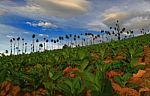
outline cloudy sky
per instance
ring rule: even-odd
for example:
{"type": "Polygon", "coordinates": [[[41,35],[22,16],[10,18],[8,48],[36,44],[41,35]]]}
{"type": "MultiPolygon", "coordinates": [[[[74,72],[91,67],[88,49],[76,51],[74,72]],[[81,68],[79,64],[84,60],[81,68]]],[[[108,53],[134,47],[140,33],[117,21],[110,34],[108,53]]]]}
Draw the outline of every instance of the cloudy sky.
{"type": "Polygon", "coordinates": [[[106,29],[113,24],[118,18],[120,21],[121,25],[125,26],[128,29],[136,30],[139,29],[139,30],[143,28],[148,29],[149,29],[150,23],[150,0],[0,0],[0,52],[4,52],[5,50],[11,48],[9,47],[10,45],[9,40],[14,37],[16,37],[15,38],[19,36],[25,38],[26,42],[30,42],[32,38],[31,37],[32,34],[36,34],[37,37],[40,38],[48,37],[49,39],[58,37],[58,36],[62,35],[62,36],[69,33],[74,34],[82,33],[91,31],[94,32],[99,32],[100,29],[106,29]]]}

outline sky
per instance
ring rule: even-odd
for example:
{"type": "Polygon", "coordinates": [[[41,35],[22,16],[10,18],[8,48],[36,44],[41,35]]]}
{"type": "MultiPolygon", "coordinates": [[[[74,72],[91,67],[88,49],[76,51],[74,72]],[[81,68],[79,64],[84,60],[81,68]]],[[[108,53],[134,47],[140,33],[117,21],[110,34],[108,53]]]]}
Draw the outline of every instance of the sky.
{"type": "Polygon", "coordinates": [[[31,43],[32,38],[32,34],[36,34],[36,38],[42,38],[40,39],[46,38],[51,39],[56,38],[59,36],[63,36],[66,34],[78,34],[88,32],[100,32],[100,30],[104,29],[106,30],[116,22],[116,20],[119,20],[121,25],[125,27],[129,30],[136,30],[134,31],[140,30],[143,28],[147,30],[149,30],[150,22],[150,0],[0,0],[0,52],[4,52],[6,49],[10,49],[10,44],[9,39],[14,38],[20,37],[24,38],[26,42],[31,43]]]}

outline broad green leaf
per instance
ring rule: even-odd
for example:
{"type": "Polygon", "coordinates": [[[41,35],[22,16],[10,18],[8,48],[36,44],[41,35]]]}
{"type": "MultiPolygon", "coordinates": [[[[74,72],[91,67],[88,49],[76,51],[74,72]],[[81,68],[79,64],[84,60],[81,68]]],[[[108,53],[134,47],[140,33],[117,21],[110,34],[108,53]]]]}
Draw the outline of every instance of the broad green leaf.
{"type": "Polygon", "coordinates": [[[52,78],[53,77],[53,73],[49,71],[49,77],[52,78]]]}
{"type": "Polygon", "coordinates": [[[131,77],[131,73],[128,73],[124,74],[122,78],[124,81],[128,81],[129,77],[131,77]]]}
{"type": "Polygon", "coordinates": [[[79,66],[81,66],[80,70],[82,70],[82,71],[86,69],[89,63],[89,60],[85,59],[81,62],[83,63],[79,66]]]}
{"type": "Polygon", "coordinates": [[[119,76],[114,76],[114,81],[120,85],[122,85],[121,77],[119,76]]]}
{"type": "Polygon", "coordinates": [[[54,80],[56,80],[62,77],[62,73],[60,72],[56,73],[52,76],[53,81],[54,80]]]}

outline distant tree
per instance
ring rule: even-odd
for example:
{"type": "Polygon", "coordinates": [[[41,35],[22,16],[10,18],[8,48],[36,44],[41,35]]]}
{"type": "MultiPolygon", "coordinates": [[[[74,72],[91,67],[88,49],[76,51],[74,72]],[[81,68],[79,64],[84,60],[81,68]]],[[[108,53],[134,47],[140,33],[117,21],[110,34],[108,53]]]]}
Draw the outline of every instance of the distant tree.
{"type": "Polygon", "coordinates": [[[34,48],[32,43],[31,45],[30,43],[31,48],[30,46],[31,50],[31,52],[34,52],[33,49],[34,48]]]}
{"type": "Polygon", "coordinates": [[[44,38],[44,52],[45,50],[45,46],[46,38],[44,38]]]}
{"type": "Polygon", "coordinates": [[[13,40],[11,38],[10,41],[10,46],[11,52],[10,50],[10,55],[12,55],[12,44],[13,40]]]}
{"type": "MultiPolygon", "coordinates": [[[[69,36],[67,35],[64,36],[66,37],[64,38],[69,39],[69,36]]],[[[69,47],[69,42],[68,45],[69,47]]],[[[67,42],[67,41],[66,40],[66,42],[67,42]]]]}
{"type": "Polygon", "coordinates": [[[36,39],[36,53],[38,50],[39,43],[38,45],[39,41],[40,40],[36,39]]]}
{"type": "Polygon", "coordinates": [[[47,38],[46,43],[47,47],[46,48],[48,51],[48,44],[49,40],[47,38]]]}
{"type": "Polygon", "coordinates": [[[39,43],[39,50],[42,51],[43,46],[42,42],[40,45],[39,43]]]}
{"type": "Polygon", "coordinates": [[[24,52],[24,38],[22,38],[22,55],[24,52]]]}
{"type": "Polygon", "coordinates": [[[25,43],[25,54],[27,51],[27,43],[25,43]]]}
{"type": "Polygon", "coordinates": [[[33,42],[32,43],[33,47],[32,45],[33,49],[32,47],[32,52],[34,52],[34,42],[35,34],[33,34],[32,36],[33,42]]]}
{"type": "Polygon", "coordinates": [[[8,54],[8,50],[5,50],[5,53],[8,54]]]}
{"type": "Polygon", "coordinates": [[[51,44],[52,48],[53,51],[53,45],[54,41],[55,40],[51,39],[52,46],[51,44]]]}
{"type": "Polygon", "coordinates": [[[57,41],[55,39],[54,41],[54,48],[52,49],[55,49],[57,41]]]}
{"type": "Polygon", "coordinates": [[[19,53],[19,45],[20,37],[18,37],[17,40],[18,44],[17,49],[17,56],[19,53]]]}
{"type": "MultiPolygon", "coordinates": [[[[119,25],[119,21],[118,19],[115,25],[113,29],[113,27],[110,27],[110,29],[116,30],[114,31],[118,33],[115,34],[118,34],[114,36],[117,36],[118,41],[119,40],[121,40],[121,35],[126,29],[125,28],[121,28],[120,23],[119,25]]],[[[113,35],[114,33],[114,32],[112,33],[113,35]]]]}
{"type": "Polygon", "coordinates": [[[15,50],[16,46],[14,45],[16,45],[16,41],[14,37],[13,39],[14,49],[14,53],[15,55],[15,50]]]}
{"type": "Polygon", "coordinates": [[[59,39],[56,40],[57,46],[58,50],[59,48],[59,39]]]}
{"type": "Polygon", "coordinates": [[[77,46],[76,37],[74,37],[75,46],[77,46]]]}
{"type": "Polygon", "coordinates": [[[70,43],[70,47],[72,47],[72,34],[69,34],[69,37],[71,41],[70,43]]]}

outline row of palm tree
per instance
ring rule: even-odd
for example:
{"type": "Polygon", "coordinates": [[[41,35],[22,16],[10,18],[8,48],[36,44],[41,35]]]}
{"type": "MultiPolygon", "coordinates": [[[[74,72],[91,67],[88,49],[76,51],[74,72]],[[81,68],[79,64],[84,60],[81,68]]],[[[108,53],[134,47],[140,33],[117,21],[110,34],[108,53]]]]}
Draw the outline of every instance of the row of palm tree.
{"type": "MultiPolygon", "coordinates": [[[[32,40],[31,47],[30,45],[31,51],[29,52],[36,52],[48,50],[50,49],[53,50],[57,48],[57,49],[61,49],[63,45],[64,46],[71,47],[71,48],[80,46],[84,46],[96,44],[106,42],[107,42],[117,39],[115,40],[120,40],[129,38],[134,37],[134,31],[130,30],[125,30],[127,29],[121,26],[120,25],[118,19],[115,25],[110,27],[110,31],[102,30],[98,33],[100,34],[94,34],[90,32],[78,34],[67,34],[64,36],[59,36],[58,38],[52,39],[50,40],[47,38],[43,38],[43,42],[42,43],[36,38],[36,34],[33,34],[32,36],[32,40]],[[123,34],[125,31],[127,35],[124,36],[123,34]],[[49,41],[51,42],[51,45],[49,46],[49,41]],[[52,48],[48,48],[50,47],[51,47],[52,48]]],[[[23,55],[23,53],[27,53],[27,49],[29,44],[25,42],[24,38],[23,38],[17,37],[19,38],[14,38],[10,39],[10,54],[20,54],[20,51],[23,55]],[[21,49],[20,44],[20,40],[22,40],[22,50],[19,49],[21,49]]],[[[141,34],[146,34],[146,32],[143,28],[141,31],[141,34]]],[[[8,49],[7,52],[8,54],[8,49]]]]}

